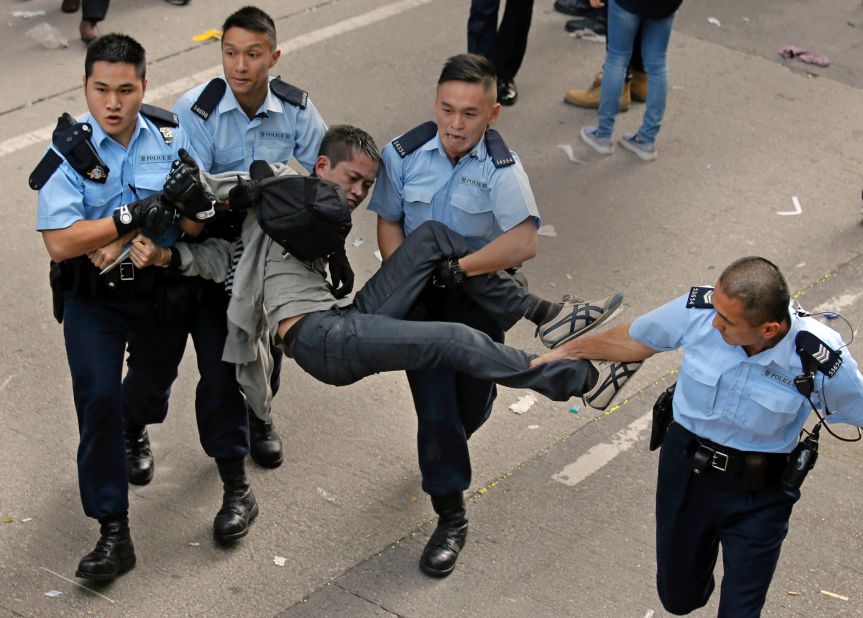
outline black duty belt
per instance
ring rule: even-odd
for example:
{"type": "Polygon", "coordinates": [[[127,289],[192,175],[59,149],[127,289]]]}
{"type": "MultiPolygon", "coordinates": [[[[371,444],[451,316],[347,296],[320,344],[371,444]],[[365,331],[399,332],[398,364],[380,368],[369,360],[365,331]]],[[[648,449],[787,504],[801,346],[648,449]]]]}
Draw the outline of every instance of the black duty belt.
{"type": "Polygon", "coordinates": [[[671,426],[684,433],[690,439],[686,451],[692,463],[693,472],[697,474],[710,473],[725,473],[733,476],[741,481],[747,491],[758,491],[770,485],[778,483],[788,459],[788,455],[784,453],[771,453],[752,451],[743,451],[719,444],[696,435],[674,422],[671,426]]]}

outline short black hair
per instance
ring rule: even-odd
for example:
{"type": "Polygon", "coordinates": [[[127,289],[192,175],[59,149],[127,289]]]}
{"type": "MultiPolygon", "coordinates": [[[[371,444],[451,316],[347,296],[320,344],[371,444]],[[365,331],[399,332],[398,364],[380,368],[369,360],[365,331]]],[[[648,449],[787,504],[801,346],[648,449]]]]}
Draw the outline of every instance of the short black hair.
{"type": "Polygon", "coordinates": [[[332,167],[343,161],[348,161],[358,152],[366,155],[373,160],[381,167],[382,159],[376,143],[370,135],[362,129],[349,125],[335,125],[326,132],[320,146],[318,154],[329,157],[332,167]]]}
{"type": "Polygon", "coordinates": [[[477,54],[465,53],[450,57],[443,66],[438,82],[438,86],[448,81],[461,81],[470,83],[481,84],[487,92],[496,89],[497,79],[494,67],[486,57],[477,54]]]}
{"type": "Polygon", "coordinates": [[[753,326],[759,326],[767,322],[783,322],[788,316],[790,297],[788,285],[778,267],[764,257],[750,256],[738,259],[728,266],[719,277],[718,284],[724,294],[730,298],[741,302],[746,320],[753,326]]]}
{"type": "Polygon", "coordinates": [[[223,34],[231,28],[238,28],[251,31],[265,33],[270,43],[272,50],[276,50],[278,44],[277,39],[274,21],[268,14],[259,8],[252,6],[246,6],[231,14],[225,21],[222,27],[223,34]]]}
{"type": "Polygon", "coordinates": [[[92,75],[94,62],[102,61],[112,63],[125,63],[134,65],[138,78],[144,79],[146,75],[146,56],[144,48],[133,38],[125,34],[111,33],[100,37],[89,44],[85,58],[85,77],[88,78],[92,75]]]}

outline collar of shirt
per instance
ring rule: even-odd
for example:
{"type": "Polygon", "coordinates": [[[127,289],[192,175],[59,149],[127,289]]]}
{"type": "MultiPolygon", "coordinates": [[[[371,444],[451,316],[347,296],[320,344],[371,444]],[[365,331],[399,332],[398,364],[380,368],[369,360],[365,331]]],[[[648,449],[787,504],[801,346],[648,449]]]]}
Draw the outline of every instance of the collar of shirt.
{"type": "MultiPolygon", "coordinates": [[[[440,134],[436,133],[435,137],[420,147],[419,151],[431,151],[437,149],[443,157],[449,160],[448,156],[445,151],[440,138],[440,134]]],[[[473,148],[468,155],[468,157],[472,157],[481,162],[485,160],[488,155],[484,137],[484,135],[477,144],[473,148]]]]}
{"type": "MultiPolygon", "coordinates": [[[[229,85],[219,104],[218,109],[220,115],[236,109],[245,116],[245,112],[240,105],[229,85]]],[[[260,115],[267,116],[270,112],[277,113],[283,113],[283,109],[280,102],[268,87],[266,98],[257,111],[256,116],[260,115]]],[[[274,79],[270,76],[270,80],[274,79]]]]}
{"type": "Polygon", "coordinates": [[[800,319],[794,312],[789,309],[789,329],[785,336],[774,346],[755,355],[749,358],[750,362],[766,366],[772,363],[785,369],[791,370],[794,366],[795,359],[799,358],[796,349],[796,336],[799,331],[801,326],[800,319]]]}

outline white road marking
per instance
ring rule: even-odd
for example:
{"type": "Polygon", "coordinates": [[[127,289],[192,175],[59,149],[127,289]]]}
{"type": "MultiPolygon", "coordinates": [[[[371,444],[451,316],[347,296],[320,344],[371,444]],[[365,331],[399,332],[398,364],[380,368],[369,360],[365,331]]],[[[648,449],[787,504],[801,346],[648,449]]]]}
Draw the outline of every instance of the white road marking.
{"type": "MultiPolygon", "coordinates": [[[[278,44],[285,55],[324,41],[373,24],[429,3],[434,0],[401,0],[296,37],[278,44]]],[[[172,99],[198,85],[222,74],[222,66],[219,64],[184,78],[179,79],[148,91],[147,101],[159,101],[172,99]]],[[[0,142],[0,158],[34,145],[47,146],[56,124],[52,124],[0,142]]],[[[77,112],[74,116],[80,116],[84,112],[77,112]]]]}
{"type": "Polygon", "coordinates": [[[552,475],[552,479],[569,486],[574,486],[612,461],[616,456],[632,447],[641,439],[640,434],[650,427],[652,419],[652,410],[631,423],[625,428],[613,436],[611,443],[602,443],[596,444],[574,462],[568,465],[560,472],[552,475]]]}
{"type": "Polygon", "coordinates": [[[2,392],[13,378],[18,377],[14,374],[7,377],[0,386],[0,392],[2,392]]]}
{"type": "Polygon", "coordinates": [[[56,576],[62,579],[67,582],[79,587],[92,593],[108,601],[113,604],[117,602],[116,601],[90,588],[72,580],[65,577],[51,570],[44,567],[39,567],[39,568],[56,576]]]}
{"type": "Polygon", "coordinates": [[[802,213],[802,208],[799,201],[797,196],[792,196],[792,202],[796,210],[790,211],[776,211],[776,214],[781,215],[798,215],[802,213]]]}

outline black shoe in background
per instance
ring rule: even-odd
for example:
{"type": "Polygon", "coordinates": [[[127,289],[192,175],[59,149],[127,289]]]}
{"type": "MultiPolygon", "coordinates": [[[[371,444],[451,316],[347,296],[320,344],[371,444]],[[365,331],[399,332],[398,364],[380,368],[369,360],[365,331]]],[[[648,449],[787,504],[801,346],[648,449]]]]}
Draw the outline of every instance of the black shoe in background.
{"type": "Polygon", "coordinates": [[[126,421],[124,425],[124,433],[125,453],[129,483],[136,485],[146,485],[151,482],[154,474],[154,459],[149,440],[148,434],[145,426],[126,421]]]}
{"type": "Polygon", "coordinates": [[[568,15],[578,17],[590,15],[593,10],[588,0],[556,0],[554,3],[554,9],[559,12],[568,15]]]}
{"type": "Polygon", "coordinates": [[[498,82],[497,91],[497,100],[501,105],[508,106],[514,105],[518,96],[517,88],[513,80],[503,80],[498,82]]]}
{"type": "Polygon", "coordinates": [[[283,461],[283,445],[280,435],[275,429],[272,419],[265,421],[258,418],[253,412],[249,410],[249,422],[250,454],[253,460],[260,466],[271,469],[279,467],[283,461]]]}
{"type": "Polygon", "coordinates": [[[598,16],[596,17],[588,17],[570,20],[565,25],[565,30],[571,33],[580,30],[589,30],[600,36],[607,36],[607,20],[603,17],[598,16]]]}

